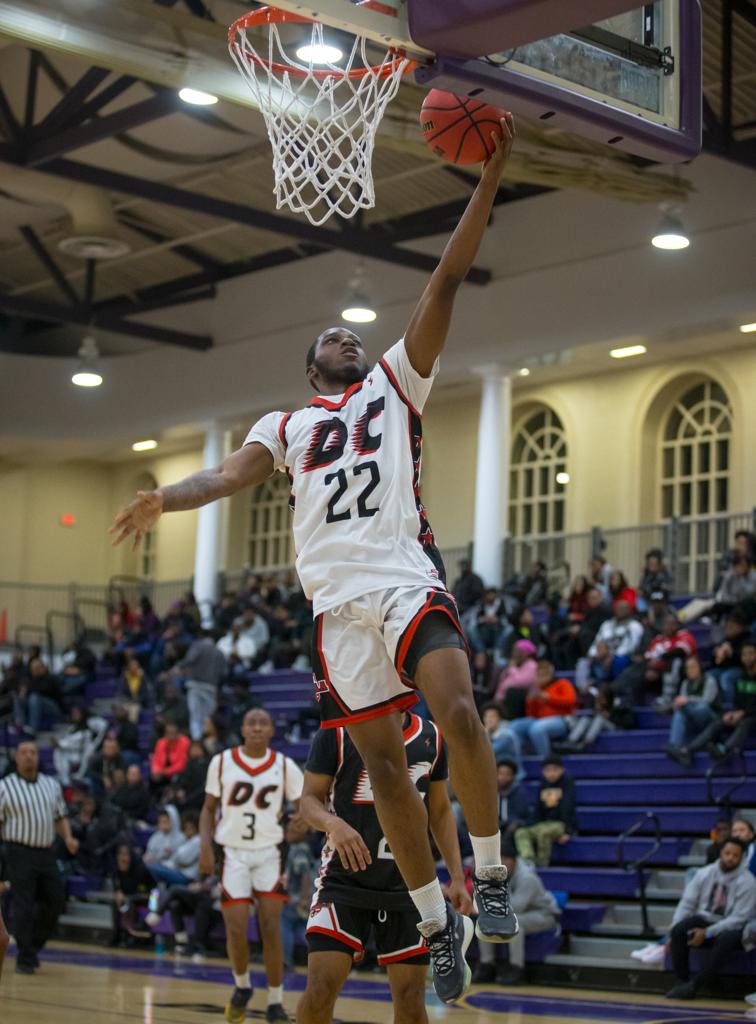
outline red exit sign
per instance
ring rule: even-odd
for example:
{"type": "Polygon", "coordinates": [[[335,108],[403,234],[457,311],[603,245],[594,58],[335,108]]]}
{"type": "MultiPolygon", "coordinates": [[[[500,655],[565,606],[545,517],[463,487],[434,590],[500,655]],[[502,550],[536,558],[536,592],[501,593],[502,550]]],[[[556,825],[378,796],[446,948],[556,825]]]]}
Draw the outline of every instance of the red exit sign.
{"type": "Polygon", "coordinates": [[[76,525],[76,518],[74,514],[70,513],[62,513],[60,516],[60,525],[64,527],[72,527],[76,525]]]}

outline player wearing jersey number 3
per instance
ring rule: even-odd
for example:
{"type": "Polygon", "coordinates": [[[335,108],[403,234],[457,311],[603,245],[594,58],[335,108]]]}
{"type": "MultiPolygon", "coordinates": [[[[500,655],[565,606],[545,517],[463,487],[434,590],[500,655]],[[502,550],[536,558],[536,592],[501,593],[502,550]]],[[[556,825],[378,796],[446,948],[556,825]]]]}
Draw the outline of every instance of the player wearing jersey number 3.
{"type": "Polygon", "coordinates": [[[214,755],[208,769],[205,800],[200,817],[201,850],[199,867],[203,874],[213,875],[216,870],[213,841],[222,847],[221,888],[221,907],[226,930],[228,954],[232,964],[235,988],[226,1009],[226,1019],[233,1024],[244,1020],[252,989],[248,968],[249,958],[248,932],[250,904],[255,899],[268,986],[267,1022],[289,1021],[282,1004],[283,956],[281,933],[281,914],[286,897],[281,850],[283,835],[281,820],[284,803],[289,802],[298,808],[304,775],[293,760],[267,748],[274,731],[270,715],[261,708],[247,711],[242,724],[243,745],[214,755]]]}
{"type": "Polygon", "coordinates": [[[291,413],[270,413],[253,426],[243,447],[215,469],[204,470],[172,485],[141,493],[119,514],[112,529],[116,544],[131,536],[136,546],[164,512],[195,508],[265,480],[275,469],[286,472],[292,483],[293,526],[299,576],[315,612],[313,669],[324,727],[345,726],[366,765],[381,826],[421,919],[419,928],[430,947],[435,988],[442,1001],[455,1001],[465,989],[465,953],[474,932],[471,920],[446,903],[436,876],[427,830],[427,812],[407,773],[400,718],[422,692],[448,746],[451,781],[470,830],[476,868],[474,882],[478,937],[492,942],[509,941],[517,931],[500,856],[496,772],[492,751],[475,708],[467,654],[454,602],[445,587],[444,571],[420,497],[422,414],[448,333],[456,294],[477,254],[514,138],[513,118],[508,114],[477,186],[417,306],[405,334],[371,370],[358,337],[342,327],[324,330],[307,354],[307,379],[318,394],[307,407],[291,413]]]}

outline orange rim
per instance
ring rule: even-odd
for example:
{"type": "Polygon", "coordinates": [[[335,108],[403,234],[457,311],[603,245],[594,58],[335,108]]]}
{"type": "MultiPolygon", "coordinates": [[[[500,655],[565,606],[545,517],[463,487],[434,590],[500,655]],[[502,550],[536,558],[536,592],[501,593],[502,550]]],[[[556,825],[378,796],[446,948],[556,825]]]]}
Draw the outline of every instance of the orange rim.
{"type": "MultiPolygon", "coordinates": [[[[228,30],[228,42],[243,59],[267,69],[279,75],[287,74],[299,78],[305,78],[310,74],[317,80],[321,81],[331,77],[357,80],[371,73],[376,76],[386,78],[393,74],[399,65],[407,59],[402,52],[392,47],[387,49],[391,57],[391,61],[365,68],[353,69],[347,72],[328,69],[305,71],[295,65],[268,61],[260,57],[236,39],[236,35],[250,27],[276,23],[305,23],[315,24],[314,19],[279,9],[269,5],[247,13],[234,21],[228,30]]],[[[406,74],[417,66],[417,61],[407,61],[407,65],[401,73],[406,74]]]]}

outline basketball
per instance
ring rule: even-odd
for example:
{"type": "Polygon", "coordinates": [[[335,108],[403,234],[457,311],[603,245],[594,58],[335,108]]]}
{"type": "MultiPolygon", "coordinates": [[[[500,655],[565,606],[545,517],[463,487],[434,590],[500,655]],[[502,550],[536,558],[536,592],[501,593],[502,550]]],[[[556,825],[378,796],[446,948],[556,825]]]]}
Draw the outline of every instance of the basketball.
{"type": "Polygon", "coordinates": [[[451,94],[434,88],[428,94],[422,106],[420,120],[425,142],[434,153],[450,163],[465,165],[480,163],[487,159],[494,150],[491,131],[501,135],[500,121],[506,113],[502,109],[479,102],[473,98],[451,94]]]}

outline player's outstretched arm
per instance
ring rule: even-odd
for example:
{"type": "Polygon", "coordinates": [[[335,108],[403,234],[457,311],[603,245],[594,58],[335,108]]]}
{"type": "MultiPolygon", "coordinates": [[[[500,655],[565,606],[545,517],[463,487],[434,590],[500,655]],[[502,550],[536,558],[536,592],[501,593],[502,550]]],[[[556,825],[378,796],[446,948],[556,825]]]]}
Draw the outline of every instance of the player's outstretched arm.
{"type": "Polygon", "coordinates": [[[450,875],[449,898],[457,910],[464,914],[470,914],[472,910],[472,903],[466,888],[456,825],[453,810],[449,799],[447,781],[431,781],[429,788],[428,801],[429,825],[436,844],[442,856],[450,875]]]}
{"type": "Polygon", "coordinates": [[[144,534],[154,527],[163,513],[195,509],[220,498],[229,496],[248,486],[261,483],[273,473],[274,467],[272,454],[262,443],[254,442],[231,454],[217,467],[201,470],[176,483],[145,492],[137,492],[137,497],[119,513],[109,531],[114,537],[113,546],[117,546],[129,536],[133,536],[133,548],[138,548],[144,534]]]}
{"type": "Polygon", "coordinates": [[[360,834],[343,820],[331,812],[327,806],[333,782],[333,777],[305,770],[303,790],[299,808],[299,813],[312,828],[325,833],[329,847],[337,852],[344,868],[356,871],[363,870],[370,864],[372,859],[369,851],[360,834]]]}
{"type": "Polygon", "coordinates": [[[215,828],[216,814],[220,799],[206,792],[202,809],[200,814],[199,829],[201,845],[199,864],[200,873],[204,875],[214,875],[216,869],[215,856],[213,848],[213,837],[215,828]]]}
{"type": "Polygon", "coordinates": [[[415,310],[405,335],[405,347],[412,366],[421,376],[430,377],[435,361],[445,344],[457,291],[473,264],[485,231],[503,171],[511,151],[515,135],[513,116],[509,114],[501,120],[502,137],[492,133],[495,150],[484,166],[480,180],[457,227],[449,240],[439,263],[415,310]]]}

